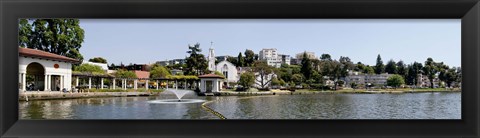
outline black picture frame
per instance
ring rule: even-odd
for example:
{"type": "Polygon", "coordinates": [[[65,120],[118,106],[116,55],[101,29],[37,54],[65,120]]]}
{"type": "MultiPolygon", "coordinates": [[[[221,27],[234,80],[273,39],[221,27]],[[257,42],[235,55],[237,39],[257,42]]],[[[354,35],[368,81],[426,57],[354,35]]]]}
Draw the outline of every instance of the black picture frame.
{"type": "Polygon", "coordinates": [[[479,136],[479,97],[478,90],[479,70],[480,6],[478,0],[137,0],[106,0],[102,1],[92,0],[1,0],[0,5],[1,32],[0,61],[0,137],[7,137],[177,137],[469,137],[473,138],[479,136]],[[259,19],[263,18],[302,19],[326,18],[331,19],[456,19],[461,19],[461,51],[463,80],[462,89],[462,120],[456,120],[18,120],[18,58],[17,31],[19,18],[188,18],[192,19],[207,18],[246,18],[259,19]]]}

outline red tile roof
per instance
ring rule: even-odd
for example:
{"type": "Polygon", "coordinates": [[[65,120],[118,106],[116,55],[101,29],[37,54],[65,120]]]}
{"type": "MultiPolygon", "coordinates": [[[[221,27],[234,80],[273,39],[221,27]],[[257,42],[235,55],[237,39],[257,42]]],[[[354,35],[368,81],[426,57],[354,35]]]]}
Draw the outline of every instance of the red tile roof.
{"type": "Polygon", "coordinates": [[[141,79],[145,79],[149,78],[150,74],[148,71],[134,71],[137,76],[137,78],[141,79]]]}
{"type": "Polygon", "coordinates": [[[198,76],[198,78],[222,78],[223,80],[224,77],[214,74],[206,74],[204,75],[198,76]]]}
{"type": "Polygon", "coordinates": [[[19,48],[19,56],[31,57],[45,59],[53,60],[57,61],[61,61],[74,63],[81,62],[75,59],[59,55],[52,53],[47,52],[35,49],[25,48],[19,48]]]}

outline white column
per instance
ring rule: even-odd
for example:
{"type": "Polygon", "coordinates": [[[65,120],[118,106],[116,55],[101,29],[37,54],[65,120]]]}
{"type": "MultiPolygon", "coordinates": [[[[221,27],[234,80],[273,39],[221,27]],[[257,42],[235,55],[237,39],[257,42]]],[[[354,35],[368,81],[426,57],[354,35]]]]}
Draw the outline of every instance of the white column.
{"type": "Polygon", "coordinates": [[[159,89],[159,85],[160,85],[158,80],[156,80],[156,85],[157,83],[156,87],[157,91],[159,89]]]}
{"type": "Polygon", "coordinates": [[[223,82],[221,81],[219,81],[219,92],[223,87],[223,82]]]}
{"type": "Polygon", "coordinates": [[[49,91],[53,90],[51,88],[52,83],[51,85],[51,75],[48,75],[48,86],[47,86],[49,91]]]}
{"type": "Polygon", "coordinates": [[[169,84],[167,79],[166,84],[166,89],[169,89],[169,85],[167,84],[169,84]]]}
{"type": "Polygon", "coordinates": [[[178,80],[175,80],[175,89],[178,89],[178,80]]]}
{"type": "Polygon", "coordinates": [[[79,77],[77,75],[76,80],[76,85],[74,86],[78,87],[79,85],[79,77]]]}
{"type": "Polygon", "coordinates": [[[117,79],[113,78],[113,84],[112,88],[115,89],[116,87],[116,80],[117,79]]]}
{"type": "Polygon", "coordinates": [[[137,90],[137,86],[138,80],[136,78],[134,81],[134,89],[137,90]]]}
{"type": "Polygon", "coordinates": [[[91,89],[91,77],[89,77],[89,81],[88,88],[91,89]]]}
{"type": "Polygon", "coordinates": [[[149,81],[150,80],[146,80],[145,85],[145,89],[148,90],[148,87],[149,83],[148,85],[149,81]]]}
{"type": "Polygon", "coordinates": [[[62,74],[60,77],[60,91],[62,91],[64,87],[64,77],[62,74]]]}
{"type": "Polygon", "coordinates": [[[200,87],[201,83],[201,81],[198,81],[197,83],[197,87],[200,87]]]}
{"type": "Polygon", "coordinates": [[[204,87],[205,83],[205,80],[201,80],[200,83],[199,87],[202,93],[203,92],[205,91],[204,87]]]}
{"type": "Polygon", "coordinates": [[[213,80],[213,84],[212,82],[213,86],[212,92],[213,91],[214,92],[218,91],[218,80],[213,80]]]}
{"type": "Polygon", "coordinates": [[[187,89],[187,81],[185,79],[184,89],[187,89]]]}
{"type": "Polygon", "coordinates": [[[43,75],[45,76],[44,81],[44,91],[48,91],[48,75],[47,74],[43,75]]]}
{"type": "Polygon", "coordinates": [[[22,74],[22,90],[25,91],[26,91],[26,73],[22,73],[21,76],[22,74]]]}
{"type": "Polygon", "coordinates": [[[126,79],[123,79],[122,83],[123,82],[122,88],[123,87],[124,90],[126,90],[126,84],[127,86],[126,79]]]}
{"type": "Polygon", "coordinates": [[[125,89],[125,81],[126,80],[122,79],[122,89],[125,89]]]}
{"type": "Polygon", "coordinates": [[[104,78],[101,78],[101,87],[100,85],[101,89],[103,89],[104,82],[104,78]]]}

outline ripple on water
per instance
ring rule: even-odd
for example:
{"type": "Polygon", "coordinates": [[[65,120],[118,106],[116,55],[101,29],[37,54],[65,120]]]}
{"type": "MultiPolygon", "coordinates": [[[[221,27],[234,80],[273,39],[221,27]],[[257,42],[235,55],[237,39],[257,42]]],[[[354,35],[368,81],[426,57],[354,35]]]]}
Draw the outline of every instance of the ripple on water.
{"type": "Polygon", "coordinates": [[[160,100],[155,100],[149,101],[146,103],[157,104],[176,104],[193,103],[200,103],[205,102],[205,100],[197,99],[180,99],[182,100],[176,99],[164,99],[160,100]]]}

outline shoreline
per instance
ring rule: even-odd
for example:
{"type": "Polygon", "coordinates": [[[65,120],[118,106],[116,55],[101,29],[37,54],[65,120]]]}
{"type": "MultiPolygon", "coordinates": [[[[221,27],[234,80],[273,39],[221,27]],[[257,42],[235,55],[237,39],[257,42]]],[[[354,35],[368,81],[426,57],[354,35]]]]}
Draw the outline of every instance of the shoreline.
{"type": "Polygon", "coordinates": [[[92,92],[76,93],[50,92],[23,92],[19,93],[19,101],[41,100],[47,100],[66,99],[70,99],[89,98],[93,98],[112,97],[129,97],[150,96],[155,96],[160,94],[162,92],[92,92]]]}
{"type": "Polygon", "coordinates": [[[219,92],[221,96],[242,96],[263,95],[291,95],[312,94],[392,94],[413,93],[430,93],[439,92],[446,93],[461,92],[461,90],[409,90],[411,91],[405,90],[394,90],[390,91],[386,90],[379,90],[371,91],[359,90],[353,91],[355,90],[343,91],[342,90],[336,91],[322,91],[302,90],[297,90],[293,92],[292,91],[272,90],[271,91],[249,92],[219,92]]]}
{"type": "MultiPolygon", "coordinates": [[[[226,91],[218,92],[220,96],[250,96],[273,95],[291,95],[314,94],[391,94],[414,93],[421,93],[444,92],[448,93],[453,92],[461,92],[461,90],[414,90],[416,91],[408,90],[390,90],[392,91],[384,90],[375,90],[371,91],[361,90],[348,90],[328,91],[308,90],[310,89],[297,90],[294,92],[283,90],[274,89],[269,91],[249,92],[242,92],[226,91]]],[[[30,92],[19,92],[19,101],[42,100],[70,99],[89,98],[95,98],[118,97],[129,97],[152,96],[158,96],[161,92],[87,92],[79,93],[47,92],[37,92],[34,91],[30,92]]]]}

